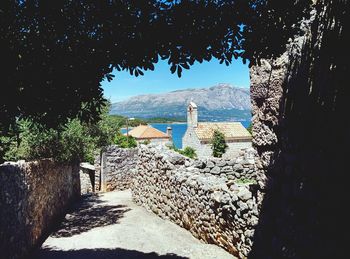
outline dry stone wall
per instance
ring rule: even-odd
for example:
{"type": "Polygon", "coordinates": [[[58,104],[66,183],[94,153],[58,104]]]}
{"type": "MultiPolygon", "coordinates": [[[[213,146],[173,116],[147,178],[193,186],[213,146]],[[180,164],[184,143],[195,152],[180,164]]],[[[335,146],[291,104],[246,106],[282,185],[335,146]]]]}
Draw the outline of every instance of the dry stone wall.
{"type": "Polygon", "coordinates": [[[168,219],[189,230],[194,236],[207,242],[219,245],[233,254],[242,258],[247,256],[251,248],[254,228],[258,222],[259,208],[259,201],[262,197],[259,192],[259,183],[263,183],[263,177],[255,156],[255,151],[251,149],[241,152],[237,158],[229,160],[221,159],[192,160],[161,146],[142,146],[139,148],[137,170],[132,187],[133,198],[136,203],[145,207],[163,218],[168,219]]]}
{"type": "Polygon", "coordinates": [[[254,237],[254,245],[249,258],[348,258],[347,241],[343,232],[348,221],[348,217],[344,210],[344,204],[348,204],[348,184],[345,180],[348,174],[348,152],[343,151],[350,146],[348,115],[349,97],[348,90],[348,79],[350,71],[348,63],[349,51],[349,32],[348,11],[349,1],[332,1],[318,0],[315,9],[311,14],[311,19],[303,22],[301,28],[304,34],[296,37],[288,43],[285,54],[272,60],[263,60],[261,66],[254,66],[250,69],[253,122],[253,141],[266,171],[267,178],[259,221],[254,237]]]}
{"type": "Polygon", "coordinates": [[[99,183],[100,177],[98,172],[91,170],[83,169],[81,168],[79,173],[80,173],[81,193],[81,194],[85,194],[99,191],[99,183]]]}
{"type": "Polygon", "coordinates": [[[20,161],[16,163],[7,163],[0,165],[0,184],[1,182],[0,194],[0,257],[13,259],[20,258],[27,256],[35,246],[39,244],[42,240],[49,232],[55,222],[60,217],[72,200],[78,198],[80,194],[79,167],[70,165],[59,165],[50,160],[44,160],[35,162],[28,162],[20,161]]]}
{"type": "Polygon", "coordinates": [[[138,152],[136,148],[130,148],[132,149],[124,148],[120,148],[117,146],[113,145],[105,148],[102,152],[100,156],[96,159],[95,168],[97,168],[97,172],[100,172],[101,176],[101,191],[125,190],[129,188],[134,175],[137,162],[137,154],[138,152]]]}

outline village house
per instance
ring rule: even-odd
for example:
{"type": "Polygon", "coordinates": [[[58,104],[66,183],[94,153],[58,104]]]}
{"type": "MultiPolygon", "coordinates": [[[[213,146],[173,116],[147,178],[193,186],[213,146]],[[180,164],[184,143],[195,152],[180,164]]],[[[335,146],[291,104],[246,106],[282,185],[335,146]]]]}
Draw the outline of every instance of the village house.
{"type": "MultiPolygon", "coordinates": [[[[149,141],[152,143],[162,144],[166,144],[172,141],[172,131],[171,127],[167,127],[167,133],[165,133],[157,129],[156,129],[149,125],[140,125],[136,127],[129,131],[129,135],[130,135],[135,138],[138,143],[144,142],[145,141],[149,141]]],[[[126,133],[123,135],[127,135],[126,133]]]]}
{"type": "Polygon", "coordinates": [[[212,156],[211,142],[213,135],[214,131],[217,130],[224,134],[226,143],[227,143],[228,147],[224,156],[225,157],[236,156],[241,149],[249,148],[252,146],[251,142],[252,136],[243,125],[239,122],[198,122],[198,107],[194,102],[190,102],[187,109],[187,129],[185,134],[182,139],[182,148],[191,147],[195,149],[198,157],[203,158],[212,156]]]}

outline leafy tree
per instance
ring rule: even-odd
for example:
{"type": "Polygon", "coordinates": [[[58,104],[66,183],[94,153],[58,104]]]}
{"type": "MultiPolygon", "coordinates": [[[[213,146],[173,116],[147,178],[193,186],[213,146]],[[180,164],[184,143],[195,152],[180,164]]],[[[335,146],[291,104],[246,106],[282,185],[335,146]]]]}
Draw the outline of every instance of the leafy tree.
{"type": "Polygon", "coordinates": [[[258,62],[260,58],[268,58],[281,53],[287,40],[300,30],[298,24],[309,12],[311,0],[251,0],[211,1],[199,0],[163,1],[159,0],[143,1],[121,0],[74,0],[50,1],[32,0],[24,1],[2,0],[0,4],[0,64],[2,68],[0,72],[2,91],[0,97],[0,129],[6,131],[20,119],[27,119],[57,129],[72,119],[77,118],[85,122],[97,122],[104,105],[104,101],[101,85],[101,80],[113,80],[112,69],[125,70],[136,76],[143,75],[144,71],[152,70],[159,59],[168,60],[170,71],[181,76],[182,71],[197,62],[209,61],[213,57],[228,65],[234,59],[250,60],[250,64],[258,62]]]}
{"type": "Polygon", "coordinates": [[[128,118],[121,115],[117,115],[113,114],[114,115],[108,115],[113,122],[114,124],[115,122],[117,126],[118,124],[118,128],[126,127],[127,125],[130,127],[136,127],[140,125],[147,125],[148,123],[149,122],[144,119],[139,118],[135,118],[132,120],[128,119],[128,118]]]}
{"type": "Polygon", "coordinates": [[[137,143],[134,137],[130,136],[132,135],[126,136],[121,133],[119,131],[115,136],[114,140],[114,144],[115,144],[122,148],[132,148],[137,147],[137,143]]]}
{"type": "Polygon", "coordinates": [[[129,120],[128,123],[128,125],[132,127],[136,127],[140,125],[146,125],[148,124],[145,120],[137,118],[132,119],[134,120],[129,120]]]}
{"type": "Polygon", "coordinates": [[[81,123],[76,119],[69,122],[66,127],[62,134],[59,145],[61,149],[57,158],[62,161],[87,161],[93,164],[94,160],[94,155],[95,151],[99,148],[100,141],[99,137],[91,133],[88,125],[81,123]]]}
{"type": "Polygon", "coordinates": [[[1,136],[0,162],[6,161],[15,161],[20,159],[31,160],[46,158],[52,158],[58,161],[64,162],[79,161],[87,161],[93,164],[95,151],[104,146],[112,144],[115,133],[119,131],[118,122],[112,117],[108,115],[108,102],[106,108],[101,115],[102,120],[95,124],[83,123],[76,119],[71,120],[63,126],[56,130],[52,129],[48,129],[37,123],[27,120],[19,120],[17,123],[16,133],[12,132],[6,136],[1,136]]]}
{"type": "Polygon", "coordinates": [[[30,124],[28,121],[22,120],[17,120],[15,125],[14,123],[5,134],[3,134],[0,129],[0,162],[3,162],[3,158],[8,156],[11,157],[15,155],[15,154],[10,155],[16,150],[20,148],[21,140],[21,136],[22,134],[27,128],[30,124]]]}
{"type": "Polygon", "coordinates": [[[104,107],[100,116],[101,120],[97,123],[92,123],[88,124],[84,124],[87,125],[87,130],[90,132],[88,133],[98,139],[96,143],[98,147],[101,147],[109,145],[113,143],[116,132],[118,132],[123,125],[123,121],[124,117],[120,118],[112,115],[109,115],[110,107],[111,106],[110,102],[106,102],[104,107]]]}
{"type": "Polygon", "coordinates": [[[4,162],[3,161],[3,159],[6,153],[10,150],[12,141],[10,141],[9,137],[1,136],[0,137],[0,163],[4,162]]]}
{"type": "Polygon", "coordinates": [[[221,156],[225,153],[228,146],[226,143],[224,134],[217,130],[215,130],[213,134],[213,137],[211,142],[211,146],[213,153],[211,154],[215,157],[223,157],[221,156]]]}

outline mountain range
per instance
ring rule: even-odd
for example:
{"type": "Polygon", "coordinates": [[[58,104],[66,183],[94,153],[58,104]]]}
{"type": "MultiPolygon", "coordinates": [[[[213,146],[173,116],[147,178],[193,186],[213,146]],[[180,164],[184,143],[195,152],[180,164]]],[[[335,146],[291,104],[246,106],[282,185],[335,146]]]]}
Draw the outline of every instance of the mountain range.
{"type": "Polygon", "coordinates": [[[130,117],[145,118],[163,117],[164,118],[178,118],[185,119],[187,106],[191,100],[197,104],[199,117],[199,121],[224,121],[247,120],[251,119],[251,112],[250,93],[248,88],[241,88],[235,87],[229,84],[219,84],[208,88],[201,88],[178,90],[166,93],[141,95],[135,96],[123,101],[113,103],[111,109],[111,114],[116,114],[130,117]]]}

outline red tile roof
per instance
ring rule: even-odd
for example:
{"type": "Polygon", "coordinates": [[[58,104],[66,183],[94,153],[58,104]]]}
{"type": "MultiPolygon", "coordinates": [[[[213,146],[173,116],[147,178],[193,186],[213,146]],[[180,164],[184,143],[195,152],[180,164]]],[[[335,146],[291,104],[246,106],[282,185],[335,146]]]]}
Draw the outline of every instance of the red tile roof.
{"type": "Polygon", "coordinates": [[[137,139],[169,139],[169,136],[165,133],[148,125],[141,125],[134,128],[130,131],[129,130],[129,135],[130,135],[137,139]]]}

